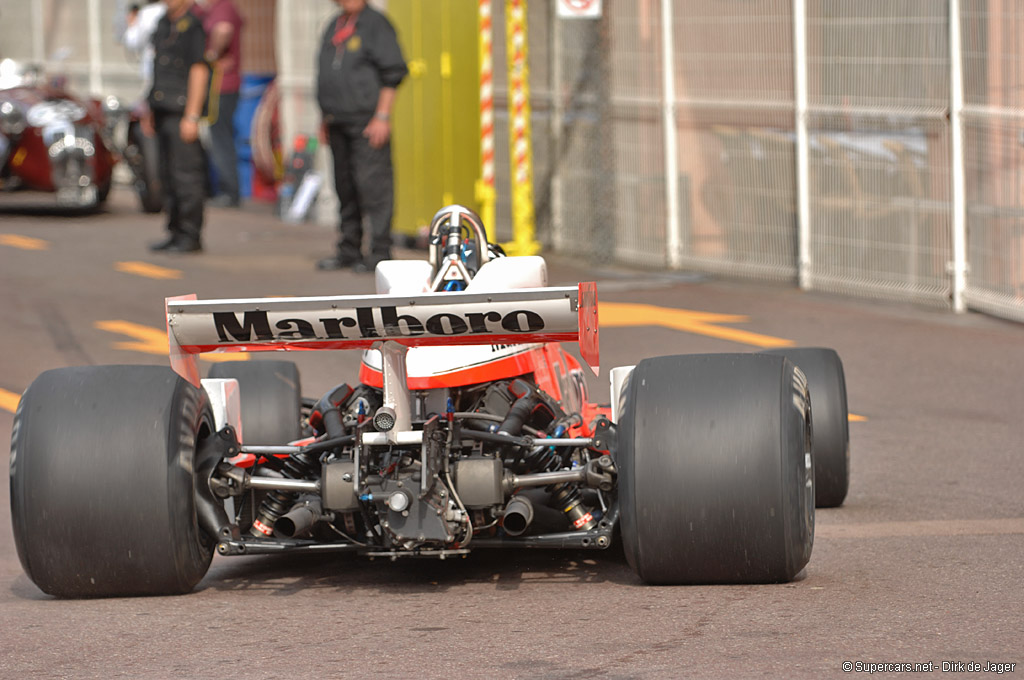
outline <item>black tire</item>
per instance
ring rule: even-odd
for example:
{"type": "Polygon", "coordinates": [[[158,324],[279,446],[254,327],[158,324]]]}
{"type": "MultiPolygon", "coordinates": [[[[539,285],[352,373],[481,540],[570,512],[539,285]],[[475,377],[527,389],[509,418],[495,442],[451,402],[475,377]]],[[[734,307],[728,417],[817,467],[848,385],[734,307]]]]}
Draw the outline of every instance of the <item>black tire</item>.
{"type": "Polygon", "coordinates": [[[653,584],[763,583],[791,581],[807,564],[813,544],[814,512],[806,383],[785,358],[753,354],[712,354],[662,357],[640,361],[630,377],[618,433],[617,467],[622,539],[626,558],[643,580],[653,584]]]}
{"type": "Polygon", "coordinates": [[[224,362],[213,365],[207,375],[211,378],[235,378],[239,382],[241,401],[242,443],[253,445],[279,445],[299,439],[302,435],[301,416],[301,386],[299,372],[295,364],[287,361],[258,361],[224,362]]]}
{"type": "Polygon", "coordinates": [[[99,209],[105,204],[109,196],[112,186],[112,180],[109,178],[106,182],[99,186],[98,185],[96,208],[99,209]]]}
{"type": "Polygon", "coordinates": [[[812,407],[812,453],[814,457],[816,497],[815,502],[817,507],[838,507],[845,501],[849,487],[850,462],[848,406],[844,372],[840,357],[833,349],[811,347],[770,350],[764,353],[785,356],[799,366],[806,376],[810,391],[812,407]]]}
{"type": "Polygon", "coordinates": [[[153,214],[161,212],[163,208],[163,192],[159,162],[159,151],[156,138],[145,135],[139,123],[132,122],[128,132],[128,147],[124,154],[134,175],[134,188],[139,198],[141,210],[146,213],[153,214]]]}
{"type": "Polygon", "coordinates": [[[41,374],[24,393],[15,416],[12,433],[11,476],[11,508],[15,543],[23,568],[34,583],[45,592],[62,598],[180,594],[189,592],[207,572],[215,545],[199,528],[196,515],[193,464],[199,441],[214,430],[214,421],[205,393],[162,366],[102,366],[54,369],[41,374]]]}

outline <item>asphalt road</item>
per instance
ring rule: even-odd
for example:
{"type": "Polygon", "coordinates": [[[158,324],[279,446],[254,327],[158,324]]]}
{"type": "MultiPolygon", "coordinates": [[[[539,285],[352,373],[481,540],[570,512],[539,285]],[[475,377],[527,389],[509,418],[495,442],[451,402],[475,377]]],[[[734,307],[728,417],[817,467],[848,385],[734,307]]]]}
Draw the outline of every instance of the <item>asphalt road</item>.
{"type": "MultiPolygon", "coordinates": [[[[832,346],[845,362],[851,414],[852,482],[845,507],[819,511],[813,558],[795,583],[768,586],[654,587],[643,585],[615,549],[606,553],[476,552],[463,560],[382,562],[350,557],[216,558],[208,575],[190,596],[58,602],[39,591],[21,571],[9,525],[8,484],[0,492],[0,678],[107,678],[442,677],[537,678],[814,677],[843,675],[843,664],[932,663],[931,676],[944,675],[943,663],[1014,663],[1013,673],[1024,673],[1024,327],[983,316],[801,293],[793,288],[609,269],[593,270],[552,259],[552,285],[595,279],[602,302],[602,376],[590,386],[603,395],[607,368],[666,353],[751,351],[776,343],[832,346]]],[[[152,255],[145,245],[161,236],[161,218],[138,214],[131,197],[116,189],[107,213],[82,217],[0,212],[0,432],[9,433],[18,396],[42,370],[65,365],[165,362],[163,297],[194,292],[202,298],[368,293],[372,276],[313,271],[314,260],[329,253],[334,234],[327,227],[284,225],[260,208],[209,210],[205,253],[197,256],[152,255]]],[[[356,352],[290,354],[303,371],[303,391],[311,396],[355,375],[356,352]]]]}

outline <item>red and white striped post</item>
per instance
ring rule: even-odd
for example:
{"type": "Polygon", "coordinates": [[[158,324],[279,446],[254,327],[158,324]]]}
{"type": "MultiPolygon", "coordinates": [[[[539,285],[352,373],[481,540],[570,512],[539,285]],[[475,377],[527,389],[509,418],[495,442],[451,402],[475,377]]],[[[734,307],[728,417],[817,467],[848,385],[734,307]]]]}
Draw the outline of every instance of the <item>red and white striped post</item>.
{"type": "Polygon", "coordinates": [[[476,184],[476,198],[480,206],[480,215],[486,229],[488,239],[495,243],[497,239],[495,229],[495,205],[496,201],[494,155],[494,113],[493,92],[492,23],[491,0],[478,0],[479,48],[480,76],[479,80],[480,126],[480,147],[481,175],[476,184]]]}

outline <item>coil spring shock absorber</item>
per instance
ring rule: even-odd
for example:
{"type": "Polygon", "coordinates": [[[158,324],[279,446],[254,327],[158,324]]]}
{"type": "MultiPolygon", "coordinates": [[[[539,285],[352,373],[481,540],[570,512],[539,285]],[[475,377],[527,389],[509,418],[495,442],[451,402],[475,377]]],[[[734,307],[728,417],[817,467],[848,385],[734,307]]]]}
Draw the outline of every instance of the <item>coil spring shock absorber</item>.
{"type": "MultiPolygon", "coordinates": [[[[548,472],[557,470],[561,468],[564,462],[562,458],[553,446],[546,446],[540,445],[531,450],[524,460],[531,470],[537,472],[548,472]]],[[[559,424],[552,432],[551,437],[556,438],[560,438],[565,435],[568,429],[564,424],[559,424]]]]}
{"type": "MultiPolygon", "coordinates": [[[[273,531],[276,521],[290,510],[296,501],[298,494],[294,492],[286,492],[276,490],[268,492],[261,504],[250,529],[250,534],[257,537],[269,537],[273,535],[273,531]]],[[[291,455],[284,461],[281,471],[288,478],[301,480],[314,477],[318,471],[318,461],[309,454],[305,453],[296,453],[291,455]]]]}
{"type": "Polygon", "coordinates": [[[553,497],[575,530],[591,530],[597,525],[597,521],[593,516],[590,508],[583,504],[582,497],[576,485],[567,483],[555,488],[553,497]]]}
{"type": "MultiPolygon", "coordinates": [[[[582,497],[576,484],[566,483],[552,487],[552,493],[556,504],[560,507],[575,530],[588,530],[594,528],[597,522],[593,516],[590,508],[583,504],[582,497]]],[[[531,464],[542,471],[553,471],[562,467],[563,460],[552,447],[538,447],[530,453],[528,459],[531,464]]],[[[563,424],[559,424],[552,433],[552,437],[560,439],[569,429],[563,424]]]]}

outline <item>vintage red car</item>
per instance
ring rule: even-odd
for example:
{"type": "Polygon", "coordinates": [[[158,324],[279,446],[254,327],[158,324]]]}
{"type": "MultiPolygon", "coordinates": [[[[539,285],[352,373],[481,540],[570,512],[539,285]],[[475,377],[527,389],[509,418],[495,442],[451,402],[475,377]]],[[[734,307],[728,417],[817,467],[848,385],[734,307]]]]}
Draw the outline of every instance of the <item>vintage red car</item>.
{"type": "Polygon", "coordinates": [[[120,105],[116,99],[99,100],[78,98],[66,89],[60,79],[47,80],[37,68],[22,65],[6,58],[0,64],[0,204],[45,205],[81,209],[93,209],[102,205],[111,189],[113,169],[119,156],[111,139],[118,118],[120,105]]]}

